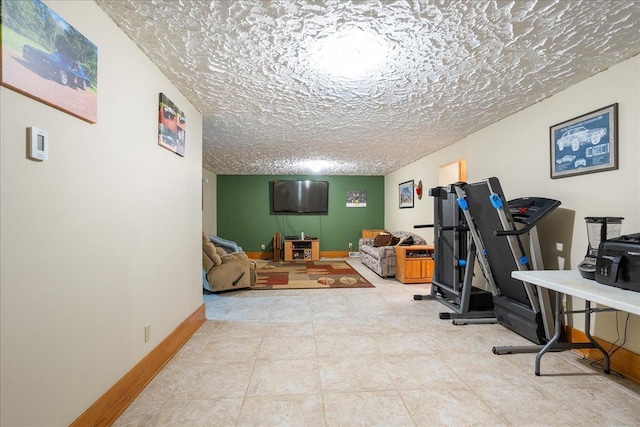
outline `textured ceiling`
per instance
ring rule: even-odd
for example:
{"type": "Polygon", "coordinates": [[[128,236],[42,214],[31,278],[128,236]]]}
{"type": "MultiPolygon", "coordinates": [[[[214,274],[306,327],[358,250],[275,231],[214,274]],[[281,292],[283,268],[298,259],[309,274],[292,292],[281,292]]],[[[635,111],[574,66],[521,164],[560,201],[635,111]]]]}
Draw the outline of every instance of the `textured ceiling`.
{"type": "Polygon", "coordinates": [[[185,1],[99,0],[95,1],[145,53],[204,116],[203,167],[217,174],[311,174],[310,170],[299,163],[311,160],[332,162],[322,175],[384,175],[404,166],[640,52],[640,3],[633,1],[406,1],[313,1],[185,1]],[[349,42],[363,36],[385,49],[382,68],[371,66],[359,75],[332,74],[323,49],[333,38],[345,49],[338,54],[355,57],[358,64],[366,61],[349,42]]]}

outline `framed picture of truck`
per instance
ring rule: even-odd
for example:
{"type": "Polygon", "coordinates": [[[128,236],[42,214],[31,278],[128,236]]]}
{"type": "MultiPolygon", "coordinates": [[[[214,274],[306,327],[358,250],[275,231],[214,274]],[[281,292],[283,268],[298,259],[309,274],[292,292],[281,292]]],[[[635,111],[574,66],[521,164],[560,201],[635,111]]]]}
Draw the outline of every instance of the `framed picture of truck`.
{"type": "Polygon", "coordinates": [[[0,76],[0,84],[34,99],[91,123],[97,123],[97,95],[98,91],[97,74],[98,51],[96,46],[51,9],[39,0],[1,0],[1,21],[0,26],[2,45],[0,76]]]}
{"type": "Polygon", "coordinates": [[[183,157],[185,156],[186,130],[186,116],[184,112],[164,94],[160,92],[159,99],[159,117],[158,144],[163,147],[183,157]]]}
{"type": "Polygon", "coordinates": [[[551,178],[553,179],[604,171],[618,169],[618,136],[617,129],[618,103],[588,113],[550,127],[551,178]]]}

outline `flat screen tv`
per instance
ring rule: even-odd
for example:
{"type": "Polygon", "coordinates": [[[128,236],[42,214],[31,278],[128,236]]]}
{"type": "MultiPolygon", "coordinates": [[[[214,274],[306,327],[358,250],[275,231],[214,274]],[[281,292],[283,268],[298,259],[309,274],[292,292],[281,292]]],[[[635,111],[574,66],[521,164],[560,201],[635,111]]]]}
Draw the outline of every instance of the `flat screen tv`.
{"type": "Polygon", "coordinates": [[[280,213],[313,214],[328,214],[328,193],[329,183],[325,181],[297,180],[273,180],[272,212],[275,214],[280,213]]]}

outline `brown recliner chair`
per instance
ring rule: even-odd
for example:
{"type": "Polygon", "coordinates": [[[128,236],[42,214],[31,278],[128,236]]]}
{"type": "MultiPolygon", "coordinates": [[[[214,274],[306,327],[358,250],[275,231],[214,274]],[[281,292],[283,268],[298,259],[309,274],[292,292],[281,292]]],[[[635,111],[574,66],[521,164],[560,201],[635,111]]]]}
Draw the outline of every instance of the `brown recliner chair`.
{"type": "Polygon", "coordinates": [[[203,269],[207,280],[203,282],[203,288],[208,291],[213,292],[218,292],[230,290],[250,288],[254,286],[256,281],[256,275],[255,271],[256,265],[254,261],[250,260],[244,252],[236,252],[228,255],[222,248],[216,248],[207,235],[204,232],[202,236],[203,252],[203,269]]]}

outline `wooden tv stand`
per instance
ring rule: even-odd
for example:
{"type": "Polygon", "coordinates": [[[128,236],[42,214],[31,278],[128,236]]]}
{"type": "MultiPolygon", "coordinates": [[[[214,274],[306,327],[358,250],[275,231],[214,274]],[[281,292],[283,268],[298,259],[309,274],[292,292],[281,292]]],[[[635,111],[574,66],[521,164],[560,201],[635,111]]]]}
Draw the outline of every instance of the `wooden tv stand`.
{"type": "Polygon", "coordinates": [[[303,240],[284,240],[284,261],[295,261],[299,260],[310,261],[315,261],[320,259],[320,250],[319,252],[320,242],[318,239],[310,240],[312,239],[307,239],[303,240]]]}
{"type": "Polygon", "coordinates": [[[422,245],[415,245],[411,246],[395,246],[396,258],[396,264],[395,275],[396,279],[403,283],[427,283],[432,281],[434,265],[432,255],[434,250],[434,246],[422,245]]]}

